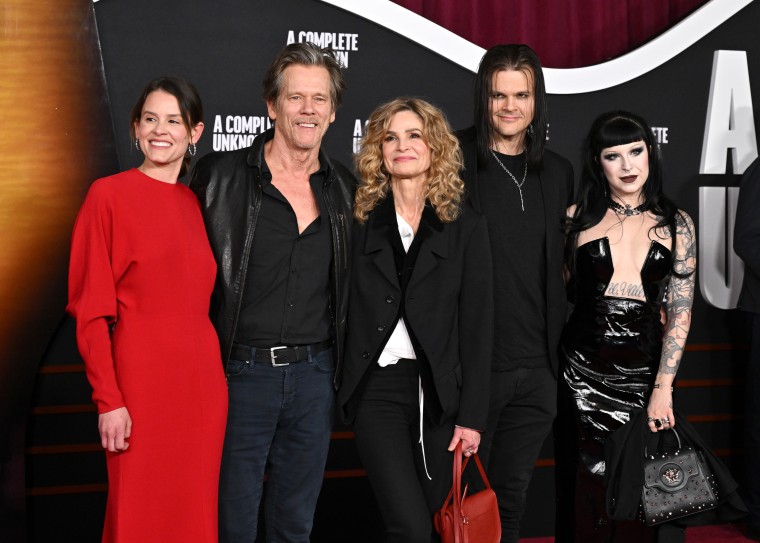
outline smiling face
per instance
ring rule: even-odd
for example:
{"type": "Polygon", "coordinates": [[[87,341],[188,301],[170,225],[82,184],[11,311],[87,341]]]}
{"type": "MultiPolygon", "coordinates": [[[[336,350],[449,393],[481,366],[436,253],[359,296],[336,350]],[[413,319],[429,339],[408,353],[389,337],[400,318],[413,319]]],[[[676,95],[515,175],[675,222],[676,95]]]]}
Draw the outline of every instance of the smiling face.
{"type": "Polygon", "coordinates": [[[641,197],[644,186],[649,176],[649,154],[646,144],[640,140],[635,142],[602,149],[599,157],[599,161],[609,186],[611,194],[618,199],[632,205],[638,205],[641,201],[641,197]]]}
{"type": "Polygon", "coordinates": [[[426,181],[431,162],[431,153],[423,133],[423,121],[418,115],[410,111],[400,111],[392,117],[381,146],[384,166],[392,179],[408,179],[426,181]]]}
{"type": "Polygon", "coordinates": [[[523,150],[526,132],[534,117],[535,107],[533,76],[530,71],[526,70],[502,70],[495,73],[492,79],[491,95],[489,103],[489,112],[494,135],[495,150],[509,154],[519,154],[523,150]]]}
{"type": "Polygon", "coordinates": [[[166,92],[160,90],[152,92],[148,95],[143,106],[140,118],[134,125],[135,135],[139,142],[140,147],[145,156],[144,167],[149,169],[158,168],[180,168],[182,160],[190,142],[195,142],[200,137],[201,123],[190,131],[184,123],[177,98],[166,92]]]}
{"type": "Polygon", "coordinates": [[[282,90],[276,102],[267,102],[268,113],[271,119],[275,121],[275,134],[281,136],[288,147],[294,150],[309,150],[319,148],[322,139],[329,126],[335,120],[335,111],[330,96],[330,73],[323,67],[294,64],[284,70],[282,90]]]}

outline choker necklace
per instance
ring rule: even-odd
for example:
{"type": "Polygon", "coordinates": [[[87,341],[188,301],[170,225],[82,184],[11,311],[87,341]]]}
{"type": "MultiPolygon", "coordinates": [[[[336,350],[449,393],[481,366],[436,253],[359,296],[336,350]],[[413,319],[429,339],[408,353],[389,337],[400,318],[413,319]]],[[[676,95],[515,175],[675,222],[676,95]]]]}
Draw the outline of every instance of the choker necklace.
{"type": "Polygon", "coordinates": [[[642,204],[634,208],[632,208],[628,203],[624,206],[618,203],[608,199],[608,207],[613,210],[616,214],[621,215],[628,217],[641,214],[645,210],[646,204],[642,204]]]}
{"type": "Polygon", "coordinates": [[[524,213],[524,203],[521,188],[525,182],[527,174],[527,157],[525,165],[522,181],[518,182],[516,178],[506,167],[500,160],[497,156],[493,150],[491,150],[491,153],[495,159],[502,168],[511,178],[513,180],[519,191],[521,202],[521,208],[524,213]]]}

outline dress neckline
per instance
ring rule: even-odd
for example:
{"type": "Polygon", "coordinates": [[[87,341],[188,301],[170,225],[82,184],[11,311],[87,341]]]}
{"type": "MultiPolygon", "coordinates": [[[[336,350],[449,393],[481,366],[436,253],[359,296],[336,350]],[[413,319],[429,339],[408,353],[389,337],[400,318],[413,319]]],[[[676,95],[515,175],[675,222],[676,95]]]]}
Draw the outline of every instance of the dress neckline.
{"type": "MultiPolygon", "coordinates": [[[[595,243],[601,243],[605,246],[607,258],[611,269],[610,278],[605,285],[604,292],[601,296],[602,298],[628,300],[638,302],[649,302],[646,294],[644,299],[628,297],[614,296],[605,295],[614,276],[615,266],[612,258],[611,249],[608,236],[604,236],[586,242],[576,248],[577,251],[582,248],[595,243]]],[[[652,257],[653,252],[659,247],[670,255],[672,251],[664,245],[655,240],[650,240],[650,244],[642,264],[639,270],[639,278],[644,286],[644,273],[652,257]]]]}
{"type": "Polygon", "coordinates": [[[178,181],[174,183],[170,183],[154,178],[143,172],[136,167],[130,170],[135,173],[137,178],[138,177],[153,184],[164,185],[170,187],[182,186],[182,184],[178,181]]]}
{"type": "MultiPolygon", "coordinates": [[[[586,246],[595,243],[603,242],[605,245],[610,256],[610,260],[614,272],[614,262],[612,262],[611,249],[608,236],[603,236],[603,237],[592,239],[576,247],[576,251],[577,251],[586,246]]],[[[663,244],[655,240],[650,240],[650,245],[641,268],[639,272],[643,272],[647,261],[650,257],[656,245],[658,245],[670,254],[671,250],[663,244]]]]}

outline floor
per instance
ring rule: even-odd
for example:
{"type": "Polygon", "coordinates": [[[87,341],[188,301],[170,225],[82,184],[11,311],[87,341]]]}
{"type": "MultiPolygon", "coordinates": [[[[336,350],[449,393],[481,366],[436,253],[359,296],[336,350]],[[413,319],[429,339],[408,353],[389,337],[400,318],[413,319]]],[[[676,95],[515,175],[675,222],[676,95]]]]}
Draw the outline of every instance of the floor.
{"type": "MultiPolygon", "coordinates": [[[[754,541],[743,536],[739,526],[731,524],[698,527],[687,529],[686,543],[751,543],[754,541]]],[[[519,543],[553,543],[554,539],[552,536],[545,538],[522,538],[519,543]]]]}

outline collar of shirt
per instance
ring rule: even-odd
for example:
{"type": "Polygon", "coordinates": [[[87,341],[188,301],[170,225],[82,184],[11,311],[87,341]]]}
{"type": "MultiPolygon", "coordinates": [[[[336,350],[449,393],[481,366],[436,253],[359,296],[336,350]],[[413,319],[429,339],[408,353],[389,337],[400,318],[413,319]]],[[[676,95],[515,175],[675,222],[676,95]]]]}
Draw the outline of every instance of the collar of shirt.
{"type": "MultiPolygon", "coordinates": [[[[272,174],[270,169],[266,161],[262,159],[261,168],[262,182],[267,184],[271,184],[272,180],[272,174]]],[[[310,174],[310,180],[314,178],[317,175],[326,176],[327,171],[325,166],[320,160],[318,169],[310,174]]]]}

